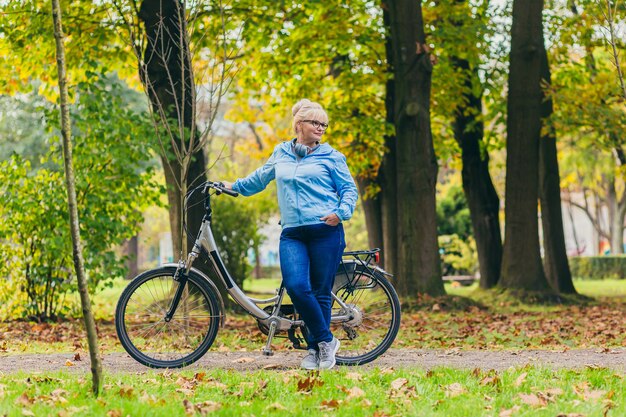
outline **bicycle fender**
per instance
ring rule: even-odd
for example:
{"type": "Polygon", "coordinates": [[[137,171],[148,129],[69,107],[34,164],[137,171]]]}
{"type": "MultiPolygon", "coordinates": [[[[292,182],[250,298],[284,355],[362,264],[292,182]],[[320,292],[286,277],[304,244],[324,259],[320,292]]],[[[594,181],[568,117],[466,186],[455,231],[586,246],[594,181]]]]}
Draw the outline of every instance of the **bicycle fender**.
{"type": "Polygon", "coordinates": [[[351,260],[347,260],[349,261],[344,261],[344,263],[351,263],[365,267],[369,268],[381,274],[390,278],[394,278],[394,275],[386,271],[379,266],[377,265],[367,265],[363,262],[361,261],[351,260]]]}
{"type": "Polygon", "coordinates": [[[380,267],[379,266],[375,266],[373,269],[378,272],[390,278],[393,278],[394,276],[393,274],[389,273],[380,267]]]}
{"type": "MultiPolygon", "coordinates": [[[[201,271],[193,267],[189,270],[191,274],[195,274],[199,276],[206,281],[209,286],[213,289],[217,297],[220,304],[221,310],[220,327],[224,328],[225,312],[225,305],[222,297],[215,283],[205,274],[201,271]]],[[[179,264],[173,263],[162,264],[162,267],[172,267],[177,268],[179,264]]]]}

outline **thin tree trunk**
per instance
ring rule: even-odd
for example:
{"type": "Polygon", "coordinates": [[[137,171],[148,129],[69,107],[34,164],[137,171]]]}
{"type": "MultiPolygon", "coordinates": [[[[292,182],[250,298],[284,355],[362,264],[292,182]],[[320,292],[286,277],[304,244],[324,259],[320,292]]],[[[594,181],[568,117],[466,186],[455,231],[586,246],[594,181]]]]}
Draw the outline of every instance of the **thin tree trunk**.
{"type": "Polygon", "coordinates": [[[99,354],[97,330],[92,312],[82,252],[75,183],[72,155],[71,126],[69,110],[68,89],[66,75],[65,50],[63,41],[62,18],[59,0],[52,0],[52,10],[54,25],[54,34],[56,42],[56,55],[59,85],[61,114],[61,128],[63,140],[63,149],[66,184],[68,195],[68,203],[73,250],[73,257],[85,326],[87,334],[90,357],[92,377],[92,391],[96,397],[100,391],[102,376],[102,367],[99,354]]]}
{"type": "Polygon", "coordinates": [[[616,179],[614,176],[607,180],[607,197],[608,219],[608,227],[611,249],[611,254],[617,255],[624,253],[623,245],[624,215],[626,210],[626,206],[625,202],[626,198],[626,191],[624,191],[622,198],[618,200],[615,184],[616,179]]]}
{"type": "MultiPolygon", "coordinates": [[[[144,24],[148,41],[144,53],[144,67],[140,69],[140,74],[155,113],[162,114],[170,120],[175,120],[178,125],[171,128],[174,143],[167,138],[170,147],[161,155],[166,181],[174,258],[186,256],[186,248],[192,246],[204,215],[204,207],[201,201],[201,196],[197,193],[189,200],[186,221],[186,229],[189,233],[184,241],[182,204],[187,190],[199,185],[206,180],[206,157],[202,149],[192,154],[187,166],[176,157],[176,149],[190,149],[190,142],[193,138],[180,138],[178,127],[182,126],[186,132],[194,132],[194,101],[195,97],[193,75],[188,64],[190,52],[189,47],[181,33],[184,29],[186,23],[180,20],[179,7],[174,0],[151,1],[146,0],[141,3],[139,17],[144,24]]],[[[197,262],[193,265],[211,277],[214,272],[202,251],[201,256],[205,262],[197,262]]],[[[228,301],[225,289],[220,287],[223,298],[228,301]]]]}
{"type": "Polygon", "coordinates": [[[542,27],[543,0],[514,0],[508,90],[508,97],[506,178],[505,237],[501,275],[499,285],[505,288],[539,291],[545,291],[549,289],[541,261],[538,231],[538,213],[537,208],[539,184],[538,172],[539,154],[539,140],[541,132],[541,62],[544,45],[542,27]]]}
{"type": "MultiPolygon", "coordinates": [[[[577,294],[573,283],[566,252],[560,193],[560,178],[557,154],[556,134],[551,126],[543,126],[543,133],[540,139],[539,158],[539,188],[543,237],[544,259],[544,270],[550,286],[558,293],[577,294]]],[[[542,68],[542,81],[550,86],[551,76],[546,49],[543,47],[541,64],[542,68]]],[[[542,111],[543,125],[553,114],[552,98],[544,96],[542,88],[543,99],[542,104],[542,111]]]]}
{"type": "Polygon", "coordinates": [[[396,180],[397,218],[397,266],[399,278],[399,293],[406,297],[415,297],[419,294],[438,295],[444,294],[437,238],[435,192],[438,167],[433,145],[430,121],[430,94],[432,66],[431,57],[425,39],[421,3],[414,0],[400,0],[386,3],[389,10],[389,19],[393,49],[394,99],[394,122],[396,129],[396,180]]]}
{"type": "Polygon", "coordinates": [[[138,273],[138,261],[139,263],[138,254],[139,250],[138,243],[138,236],[134,236],[126,241],[125,248],[125,254],[127,258],[126,264],[128,269],[126,279],[131,279],[135,277],[138,273]]]}
{"type": "Polygon", "coordinates": [[[483,122],[478,118],[482,113],[482,105],[481,96],[474,95],[472,86],[474,82],[478,82],[478,75],[476,69],[471,69],[468,60],[456,58],[455,62],[457,67],[463,71],[465,88],[464,99],[465,104],[457,109],[454,122],[454,129],[455,137],[461,149],[463,166],[462,171],[462,177],[463,187],[470,211],[473,231],[477,247],[480,275],[480,287],[485,289],[494,287],[498,283],[502,258],[502,244],[499,217],[500,201],[492,181],[489,171],[489,157],[487,152],[481,153],[480,144],[483,138],[483,122]]]}

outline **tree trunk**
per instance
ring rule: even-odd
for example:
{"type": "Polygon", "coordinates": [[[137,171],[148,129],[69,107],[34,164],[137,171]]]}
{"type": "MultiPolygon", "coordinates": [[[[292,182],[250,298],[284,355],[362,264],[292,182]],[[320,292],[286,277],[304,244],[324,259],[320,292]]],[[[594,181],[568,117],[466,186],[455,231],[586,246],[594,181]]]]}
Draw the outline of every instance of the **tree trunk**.
{"type": "Polygon", "coordinates": [[[66,184],[68,196],[68,204],[73,250],[73,259],[78,285],[84,321],[87,334],[90,357],[92,377],[92,391],[96,397],[99,393],[102,379],[102,367],[99,353],[97,331],[92,311],[84,265],[80,232],[72,154],[71,127],[69,109],[68,90],[66,76],[65,49],[63,41],[62,18],[59,0],[52,0],[52,9],[54,25],[54,35],[56,42],[56,54],[60,97],[61,117],[61,128],[63,140],[63,149],[66,184]]]}
{"type": "Polygon", "coordinates": [[[507,144],[506,175],[505,237],[501,275],[499,285],[505,288],[539,291],[547,291],[549,286],[544,273],[540,253],[538,230],[538,215],[537,208],[539,184],[538,172],[539,154],[539,140],[541,132],[541,64],[544,46],[542,27],[543,0],[514,0],[508,90],[507,144]]]}
{"type": "MultiPolygon", "coordinates": [[[[182,224],[183,217],[182,206],[185,191],[199,185],[206,180],[206,158],[202,149],[191,155],[187,173],[176,154],[176,149],[190,148],[188,143],[183,144],[183,140],[189,142],[190,138],[181,138],[178,131],[193,132],[192,126],[195,120],[194,107],[195,94],[193,76],[189,63],[190,57],[189,47],[181,33],[186,23],[180,20],[179,5],[175,0],[152,1],[146,0],[141,3],[139,17],[144,24],[148,41],[144,55],[144,65],[140,70],[140,75],[151,102],[155,114],[168,119],[167,123],[173,124],[170,131],[173,138],[168,137],[163,141],[165,150],[161,155],[166,181],[174,258],[178,256],[186,257],[185,246],[190,247],[195,240],[205,212],[200,196],[197,192],[188,203],[189,208],[186,214],[187,245],[183,245],[184,234],[182,224]]],[[[214,273],[203,251],[201,257],[205,262],[197,262],[193,265],[211,277],[214,273]]],[[[225,289],[220,287],[224,299],[228,300],[225,289]]]]}
{"type": "MultiPolygon", "coordinates": [[[[363,196],[372,182],[372,180],[368,178],[357,177],[356,179],[361,196],[361,203],[365,214],[367,231],[368,231],[368,240],[370,248],[383,248],[382,221],[381,216],[380,193],[373,197],[362,198],[363,196]]],[[[381,251],[381,264],[384,264],[384,255],[381,251]]]]}
{"type": "Polygon", "coordinates": [[[435,191],[438,168],[433,146],[430,121],[430,96],[432,64],[424,33],[421,3],[414,0],[399,0],[388,3],[391,40],[393,47],[394,99],[394,122],[396,129],[396,155],[397,253],[397,273],[399,277],[399,293],[406,297],[414,297],[421,293],[436,296],[444,293],[437,238],[435,191]]]}
{"type": "Polygon", "coordinates": [[[467,104],[457,107],[454,123],[454,130],[455,138],[461,149],[463,166],[462,171],[462,177],[463,187],[470,211],[472,226],[477,247],[480,275],[480,287],[485,289],[494,287],[498,283],[502,258],[502,244],[499,217],[500,202],[489,172],[489,157],[487,153],[481,154],[480,144],[483,138],[483,122],[479,117],[482,113],[482,105],[481,96],[476,96],[473,92],[472,84],[478,82],[478,74],[476,69],[471,69],[468,60],[458,58],[454,60],[457,67],[463,70],[465,89],[463,102],[467,104]]]}
{"type": "MultiPolygon", "coordinates": [[[[379,200],[380,205],[384,268],[391,273],[398,274],[397,253],[397,238],[398,234],[397,211],[396,172],[396,135],[385,136],[385,146],[387,150],[382,159],[378,174],[378,182],[381,188],[379,200]]],[[[393,62],[394,58],[392,36],[390,32],[390,14],[388,8],[383,5],[383,18],[387,33],[385,44],[387,63],[388,74],[393,75],[393,62]]],[[[388,124],[394,124],[395,90],[395,84],[393,76],[388,76],[386,84],[386,94],[385,98],[386,120],[388,124]]],[[[398,279],[402,280],[406,278],[399,275],[398,279]]]]}
{"type": "Polygon", "coordinates": [[[126,264],[128,270],[126,275],[126,279],[131,279],[138,275],[138,236],[134,236],[126,241],[125,248],[125,254],[127,258],[126,264]]]}
{"type": "MultiPolygon", "coordinates": [[[[568,262],[565,243],[560,193],[560,178],[557,154],[556,135],[553,128],[545,125],[540,139],[539,158],[539,186],[544,254],[544,268],[549,285],[558,293],[576,294],[568,262]]],[[[546,50],[542,47],[542,81],[550,86],[551,80],[551,74],[546,50]]],[[[553,104],[552,99],[544,94],[542,89],[543,100],[542,105],[542,117],[545,123],[553,114],[553,104]]]]}
{"type": "Polygon", "coordinates": [[[624,221],[626,210],[626,191],[624,191],[621,199],[618,199],[615,184],[616,179],[614,175],[611,179],[607,179],[607,191],[608,225],[611,249],[611,254],[616,255],[624,253],[623,243],[624,221]]]}

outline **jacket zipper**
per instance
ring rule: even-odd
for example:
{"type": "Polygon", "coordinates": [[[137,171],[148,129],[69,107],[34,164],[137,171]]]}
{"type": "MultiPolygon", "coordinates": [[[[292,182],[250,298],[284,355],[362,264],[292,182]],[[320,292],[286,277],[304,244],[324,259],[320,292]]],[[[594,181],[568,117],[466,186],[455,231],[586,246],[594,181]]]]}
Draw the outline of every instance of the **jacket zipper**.
{"type": "Polygon", "coordinates": [[[294,183],[294,187],[296,191],[296,208],[298,215],[298,221],[299,225],[302,221],[301,218],[301,214],[299,202],[299,187],[296,179],[297,171],[301,161],[303,159],[302,157],[299,161],[297,157],[296,158],[296,166],[294,170],[293,179],[294,183]]]}

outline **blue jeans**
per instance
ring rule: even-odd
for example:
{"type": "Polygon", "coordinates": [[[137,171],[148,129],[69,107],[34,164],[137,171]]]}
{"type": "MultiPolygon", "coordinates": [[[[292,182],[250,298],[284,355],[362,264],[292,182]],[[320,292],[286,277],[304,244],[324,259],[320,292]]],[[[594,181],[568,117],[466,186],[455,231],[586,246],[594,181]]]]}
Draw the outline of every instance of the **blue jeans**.
{"type": "Polygon", "coordinates": [[[308,330],[307,335],[308,348],[318,350],[318,342],[330,342],[333,338],[330,328],[330,324],[332,300],[331,293],[335,276],[345,245],[344,229],[341,223],[336,226],[331,226],[321,223],[312,225],[293,227],[283,229],[280,239],[280,261],[283,283],[296,309],[305,323],[308,330]]]}

